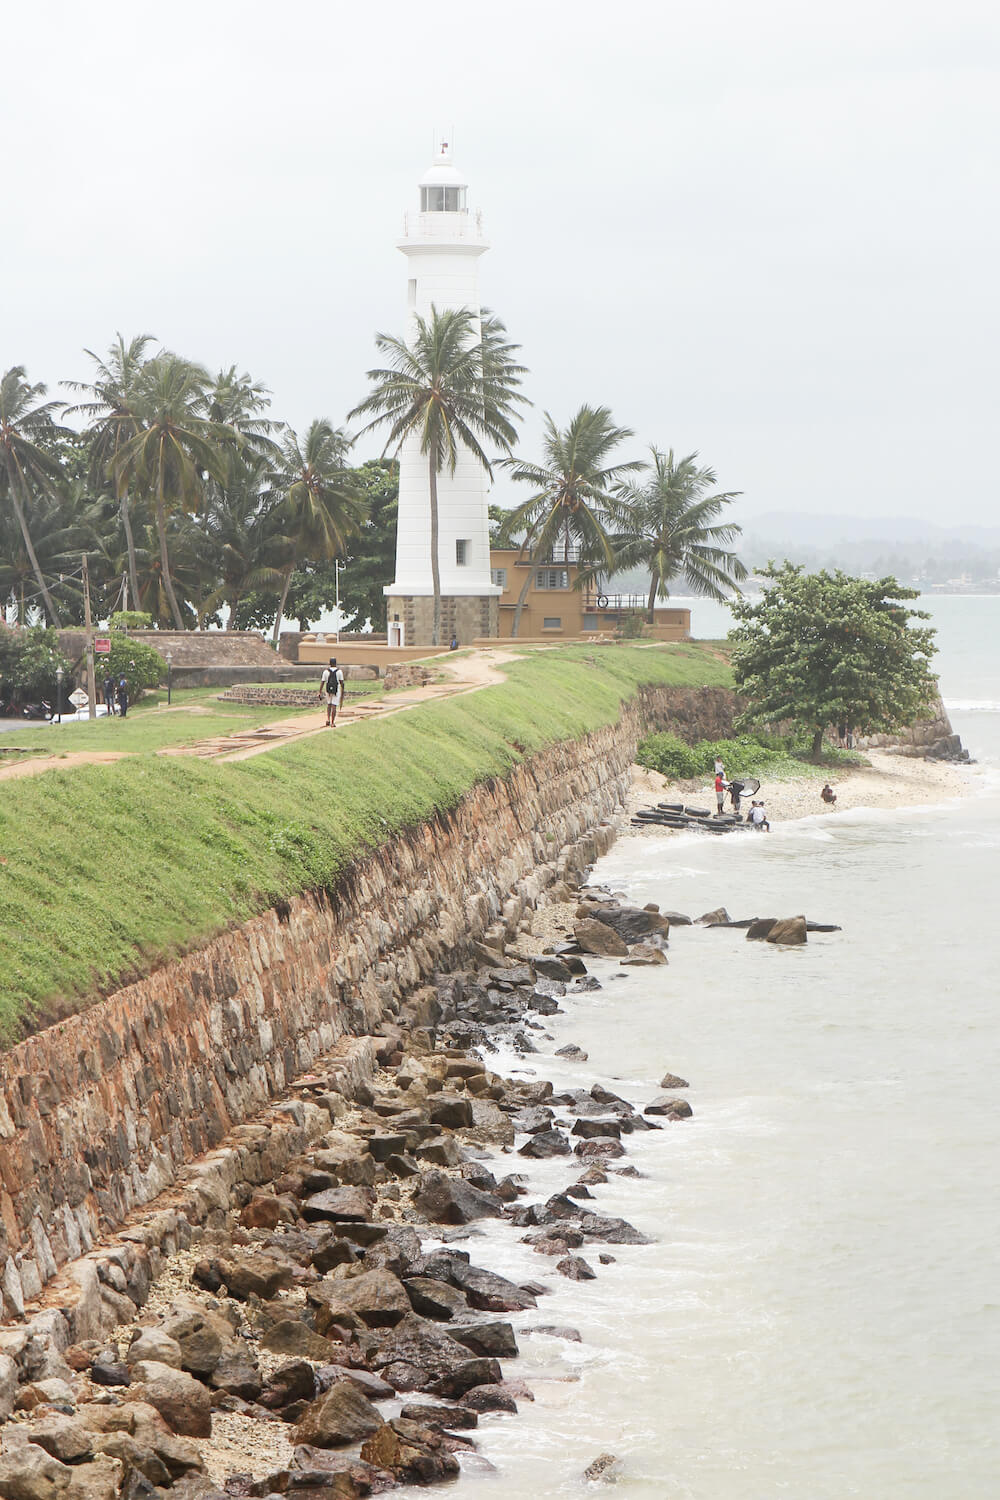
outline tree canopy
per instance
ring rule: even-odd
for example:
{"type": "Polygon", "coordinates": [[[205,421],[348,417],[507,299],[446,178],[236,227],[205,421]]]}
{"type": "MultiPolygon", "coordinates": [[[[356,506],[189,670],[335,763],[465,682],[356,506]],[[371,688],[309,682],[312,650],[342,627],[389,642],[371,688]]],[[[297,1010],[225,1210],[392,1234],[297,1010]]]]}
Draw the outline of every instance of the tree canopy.
{"type": "Polygon", "coordinates": [[[737,624],[728,637],[733,646],[732,665],[737,686],[748,702],[741,721],[744,726],[790,722],[813,734],[813,755],[819,758],[824,732],[832,725],[850,735],[887,732],[913,723],[935,698],[938,684],[929,667],[935,650],[933,629],[915,623],[929,618],[924,612],[908,608],[906,602],[919,596],[890,576],[871,581],[836,572],[808,573],[787,561],[780,568],[771,564],[758,575],[770,582],[759,599],[739,599],[732,605],[737,624]]]}

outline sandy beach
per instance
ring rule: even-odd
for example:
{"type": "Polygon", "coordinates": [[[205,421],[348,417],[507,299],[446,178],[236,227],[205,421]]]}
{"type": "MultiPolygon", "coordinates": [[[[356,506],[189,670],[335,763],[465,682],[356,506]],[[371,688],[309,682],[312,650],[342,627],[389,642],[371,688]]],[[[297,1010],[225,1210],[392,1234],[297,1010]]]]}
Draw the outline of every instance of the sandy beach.
{"type": "MultiPolygon", "coordinates": [[[[860,807],[895,808],[928,805],[973,794],[972,773],[964,766],[903,756],[884,751],[865,752],[869,766],[839,769],[828,777],[838,800],[830,807],[821,800],[822,779],[810,776],[762,781],[758,799],[763,799],[769,817],[774,823],[814,815],[831,816],[860,807]]],[[[714,808],[715,798],[710,778],[673,784],[660,774],[635,765],[628,812],[653,806],[660,801],[683,801],[693,806],[714,808]]]]}

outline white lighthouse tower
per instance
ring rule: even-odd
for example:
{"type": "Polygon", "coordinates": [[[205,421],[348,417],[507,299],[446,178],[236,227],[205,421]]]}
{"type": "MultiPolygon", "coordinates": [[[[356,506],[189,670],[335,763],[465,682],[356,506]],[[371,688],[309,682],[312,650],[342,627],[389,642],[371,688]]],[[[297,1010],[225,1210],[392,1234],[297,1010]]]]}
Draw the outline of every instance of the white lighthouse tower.
{"type": "MultiPolygon", "coordinates": [[[[403,237],[398,246],[408,261],[408,343],[415,332],[415,315],[430,319],[433,305],[439,311],[464,308],[479,317],[478,261],[489,246],[483,237],[480,215],[468,210],[466,180],[453,164],[448,141],[440,141],[433,163],[420,181],[420,213],[406,215],[403,237]]],[[[490,568],[487,473],[471,453],[460,447],[454,474],[446,466],[438,476],[439,564],[442,600],[441,645],[455,636],[461,643],[498,634],[498,598],[501,590],[492,584],[490,568]]],[[[430,645],[432,637],[433,595],[430,540],[430,494],[427,456],[421,453],[418,437],[407,438],[400,452],[399,498],[395,580],[387,588],[389,644],[430,645]]]]}

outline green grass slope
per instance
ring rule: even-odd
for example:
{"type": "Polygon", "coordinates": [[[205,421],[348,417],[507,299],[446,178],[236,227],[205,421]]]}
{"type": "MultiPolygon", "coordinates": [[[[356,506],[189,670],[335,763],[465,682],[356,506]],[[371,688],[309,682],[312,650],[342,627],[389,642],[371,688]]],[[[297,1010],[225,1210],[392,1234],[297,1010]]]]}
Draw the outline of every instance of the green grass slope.
{"type": "Polygon", "coordinates": [[[401,714],[323,735],[239,763],[219,764],[142,754],[109,766],[83,766],[7,782],[0,793],[0,1030],[8,1040],[79,1005],[284,898],[336,883],[353,861],[398,832],[453,804],[478,781],[505,773],[533,750],[611,724],[641,684],[729,685],[728,668],[696,644],[657,648],[585,647],[534,653],[508,667],[508,682],[401,714]]]}

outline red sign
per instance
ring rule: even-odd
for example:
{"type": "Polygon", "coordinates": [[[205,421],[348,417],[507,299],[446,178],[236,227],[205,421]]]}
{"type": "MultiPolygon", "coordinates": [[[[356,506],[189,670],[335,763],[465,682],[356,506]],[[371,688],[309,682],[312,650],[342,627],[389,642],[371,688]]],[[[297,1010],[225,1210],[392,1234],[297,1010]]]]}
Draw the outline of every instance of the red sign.
{"type": "Polygon", "coordinates": [[[111,641],[110,637],[96,637],[94,644],[95,654],[109,655],[111,651],[111,641]]]}

